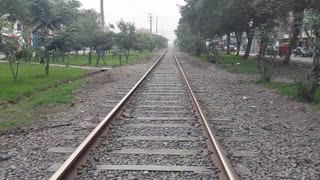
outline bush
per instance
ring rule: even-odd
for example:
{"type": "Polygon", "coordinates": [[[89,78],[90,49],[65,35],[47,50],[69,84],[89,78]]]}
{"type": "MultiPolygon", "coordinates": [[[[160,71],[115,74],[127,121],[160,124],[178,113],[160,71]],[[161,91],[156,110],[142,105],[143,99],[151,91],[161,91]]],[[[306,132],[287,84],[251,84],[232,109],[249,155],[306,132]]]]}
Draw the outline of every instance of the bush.
{"type": "Polygon", "coordinates": [[[320,85],[319,82],[316,82],[308,80],[302,80],[297,83],[297,93],[298,97],[299,97],[307,101],[308,102],[313,102],[315,98],[315,94],[320,85]]]}

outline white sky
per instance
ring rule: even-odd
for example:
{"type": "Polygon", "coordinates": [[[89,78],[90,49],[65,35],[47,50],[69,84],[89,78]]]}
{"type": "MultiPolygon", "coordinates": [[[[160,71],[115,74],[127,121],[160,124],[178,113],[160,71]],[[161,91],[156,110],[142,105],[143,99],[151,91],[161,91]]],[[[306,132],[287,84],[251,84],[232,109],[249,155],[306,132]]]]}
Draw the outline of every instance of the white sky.
{"type": "MultiPolygon", "coordinates": [[[[137,28],[145,28],[149,29],[148,13],[152,13],[154,17],[158,16],[159,20],[158,29],[158,34],[163,35],[169,39],[171,44],[176,37],[173,31],[176,29],[178,22],[180,18],[179,7],[178,9],[177,4],[181,5],[185,4],[184,0],[104,0],[105,12],[105,18],[106,24],[115,24],[121,19],[135,23],[137,28]]],[[[82,4],[82,8],[89,9],[93,8],[100,12],[100,0],[80,0],[82,4]]],[[[153,31],[155,34],[155,17],[154,19],[153,31]]]]}

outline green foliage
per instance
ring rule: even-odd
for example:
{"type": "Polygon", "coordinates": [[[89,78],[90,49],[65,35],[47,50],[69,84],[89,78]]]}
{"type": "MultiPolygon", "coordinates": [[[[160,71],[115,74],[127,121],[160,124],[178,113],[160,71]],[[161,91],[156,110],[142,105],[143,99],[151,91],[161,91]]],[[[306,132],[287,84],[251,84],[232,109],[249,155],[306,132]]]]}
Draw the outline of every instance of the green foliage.
{"type": "Polygon", "coordinates": [[[180,22],[176,31],[175,32],[177,36],[177,44],[180,50],[184,52],[189,52],[198,56],[202,55],[201,54],[206,52],[206,42],[197,34],[192,33],[192,32],[188,24],[183,22],[180,22]]]}
{"type": "Polygon", "coordinates": [[[125,22],[122,19],[117,25],[120,31],[117,35],[116,40],[117,44],[120,49],[120,50],[124,51],[124,50],[128,51],[133,48],[134,48],[134,43],[136,39],[135,26],[133,23],[125,22]]]}
{"type": "MultiPolygon", "coordinates": [[[[12,22],[12,21],[16,21],[17,19],[25,24],[29,24],[30,22],[30,13],[29,8],[30,4],[28,1],[22,0],[1,0],[0,5],[0,17],[7,14],[9,15],[8,20],[12,22]]],[[[1,30],[1,26],[0,24],[0,28],[1,30]]]]}
{"type": "Polygon", "coordinates": [[[277,51],[276,51],[272,48],[274,43],[274,39],[272,38],[273,34],[272,30],[267,27],[260,27],[258,31],[258,37],[260,44],[260,49],[259,54],[257,60],[257,65],[261,76],[261,80],[265,82],[270,82],[272,78],[276,64],[277,58],[277,51]]]}
{"type": "Polygon", "coordinates": [[[181,7],[181,13],[182,17],[180,20],[179,26],[176,32],[178,39],[178,44],[181,50],[191,53],[194,48],[194,44],[198,44],[202,40],[212,41],[219,38],[224,35],[228,35],[231,33],[237,34],[237,42],[239,46],[243,32],[246,32],[248,40],[248,46],[245,57],[249,56],[252,41],[254,32],[258,27],[265,26],[274,27],[276,24],[278,19],[288,15],[288,11],[282,9],[284,3],[282,1],[258,0],[253,1],[251,0],[189,0],[186,5],[181,7]]]}
{"type": "Polygon", "coordinates": [[[320,9],[318,12],[317,10],[312,13],[310,17],[311,27],[314,32],[315,36],[314,45],[315,43],[315,51],[314,49],[315,54],[313,58],[313,65],[311,69],[309,71],[304,79],[298,83],[298,94],[303,97],[306,101],[311,102],[315,99],[315,95],[320,86],[320,9]]]}
{"type": "Polygon", "coordinates": [[[67,53],[77,49],[73,46],[77,44],[77,36],[80,31],[78,30],[80,29],[78,25],[77,27],[77,24],[73,24],[73,25],[65,27],[65,28],[57,32],[53,38],[48,41],[47,47],[46,49],[50,51],[51,50],[58,50],[58,51],[66,53],[67,53]]]}

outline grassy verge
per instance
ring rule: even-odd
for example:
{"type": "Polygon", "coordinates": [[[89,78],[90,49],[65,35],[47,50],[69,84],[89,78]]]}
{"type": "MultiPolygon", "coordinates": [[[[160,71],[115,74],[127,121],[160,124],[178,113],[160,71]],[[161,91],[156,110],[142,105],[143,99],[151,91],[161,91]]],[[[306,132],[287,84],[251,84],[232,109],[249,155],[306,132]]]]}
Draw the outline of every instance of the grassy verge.
{"type": "MultiPolygon", "coordinates": [[[[94,52],[92,55],[92,62],[93,63],[89,64],[89,55],[87,55],[87,54],[83,56],[82,54],[76,55],[70,55],[70,57],[69,61],[70,65],[81,66],[100,66],[98,67],[105,66],[119,66],[120,64],[118,57],[119,56],[114,56],[114,58],[113,59],[111,54],[106,55],[105,60],[104,62],[101,58],[98,64],[96,63],[97,59],[97,56],[94,52]]],[[[141,59],[151,54],[146,52],[142,53],[136,52],[131,52],[130,55],[128,62],[128,64],[134,64],[138,63],[141,59]]],[[[54,61],[51,63],[58,64],[63,64],[63,65],[67,64],[67,56],[63,62],[60,57],[60,59],[56,61],[54,61]]],[[[125,57],[124,58],[123,56],[122,61],[125,62],[125,57]]]]}
{"type": "Polygon", "coordinates": [[[85,80],[79,80],[68,84],[64,85],[60,87],[50,89],[39,93],[29,98],[21,103],[9,107],[5,109],[0,110],[0,117],[4,117],[4,119],[0,121],[0,133],[11,128],[25,126],[34,123],[39,116],[44,115],[51,112],[53,107],[58,106],[69,103],[74,99],[74,92],[85,80]]]}
{"type": "Polygon", "coordinates": [[[69,103],[74,99],[74,91],[85,81],[82,79],[58,86],[56,85],[74,78],[78,78],[88,73],[88,71],[82,69],[50,67],[50,75],[48,78],[42,75],[44,70],[44,66],[37,65],[23,64],[21,68],[20,76],[17,81],[13,81],[8,68],[9,64],[0,64],[0,104],[2,105],[0,108],[0,132],[16,127],[30,125],[38,119],[40,115],[50,114],[54,107],[69,103]]]}
{"type": "Polygon", "coordinates": [[[10,68],[7,63],[0,64],[0,104],[3,104],[5,101],[9,103],[14,104],[25,98],[30,96],[33,94],[46,89],[49,87],[54,86],[66,80],[75,78],[80,77],[88,73],[88,71],[86,70],[74,68],[70,68],[50,67],[50,73],[49,77],[44,77],[44,66],[39,65],[23,64],[21,65],[20,70],[19,76],[17,81],[13,80],[10,68]]]}
{"type": "MultiPolygon", "coordinates": [[[[254,61],[250,60],[242,59],[244,58],[233,55],[225,55],[225,54],[221,56],[219,66],[223,68],[229,72],[233,73],[246,74],[258,74],[259,72],[257,68],[257,66],[254,61]]],[[[200,60],[204,61],[208,61],[208,59],[206,56],[202,56],[201,55],[200,60]]]]}
{"type": "MultiPolygon", "coordinates": [[[[228,72],[241,74],[254,75],[259,75],[259,72],[257,68],[256,63],[252,60],[246,60],[240,57],[232,55],[222,55],[219,66],[228,71],[228,72]]],[[[289,83],[277,82],[273,81],[269,83],[257,82],[248,82],[251,83],[255,83],[271,89],[275,89],[279,94],[286,96],[291,97],[297,101],[302,102],[304,102],[303,98],[298,95],[297,86],[295,83],[289,83]]],[[[317,94],[316,92],[315,100],[313,104],[317,109],[320,109],[320,90],[318,90],[317,94]]],[[[202,56],[198,58],[203,61],[208,61],[207,57],[206,56],[202,56]]]]}
{"type": "MultiPolygon", "coordinates": [[[[297,84],[290,83],[276,82],[273,82],[269,83],[260,83],[264,86],[268,88],[277,90],[278,93],[285,96],[291,97],[295,100],[299,102],[305,102],[305,100],[301,97],[299,95],[297,89],[297,84]]],[[[311,105],[315,107],[318,111],[320,108],[320,91],[319,89],[315,95],[315,99],[313,103],[311,105]]]]}

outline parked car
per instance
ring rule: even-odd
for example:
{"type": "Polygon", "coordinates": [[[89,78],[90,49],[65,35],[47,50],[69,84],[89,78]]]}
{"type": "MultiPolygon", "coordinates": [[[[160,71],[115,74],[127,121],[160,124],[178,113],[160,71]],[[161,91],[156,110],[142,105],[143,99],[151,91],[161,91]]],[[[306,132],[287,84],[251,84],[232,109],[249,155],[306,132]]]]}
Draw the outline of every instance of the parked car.
{"type": "MultiPolygon", "coordinates": [[[[230,45],[230,52],[236,52],[237,50],[236,46],[230,45]]],[[[227,46],[225,46],[224,49],[224,51],[227,51],[227,46]]]]}
{"type": "Polygon", "coordinates": [[[298,56],[299,55],[303,57],[312,57],[313,55],[313,51],[310,49],[301,47],[297,47],[299,48],[296,48],[293,52],[295,56],[298,56]]]}

